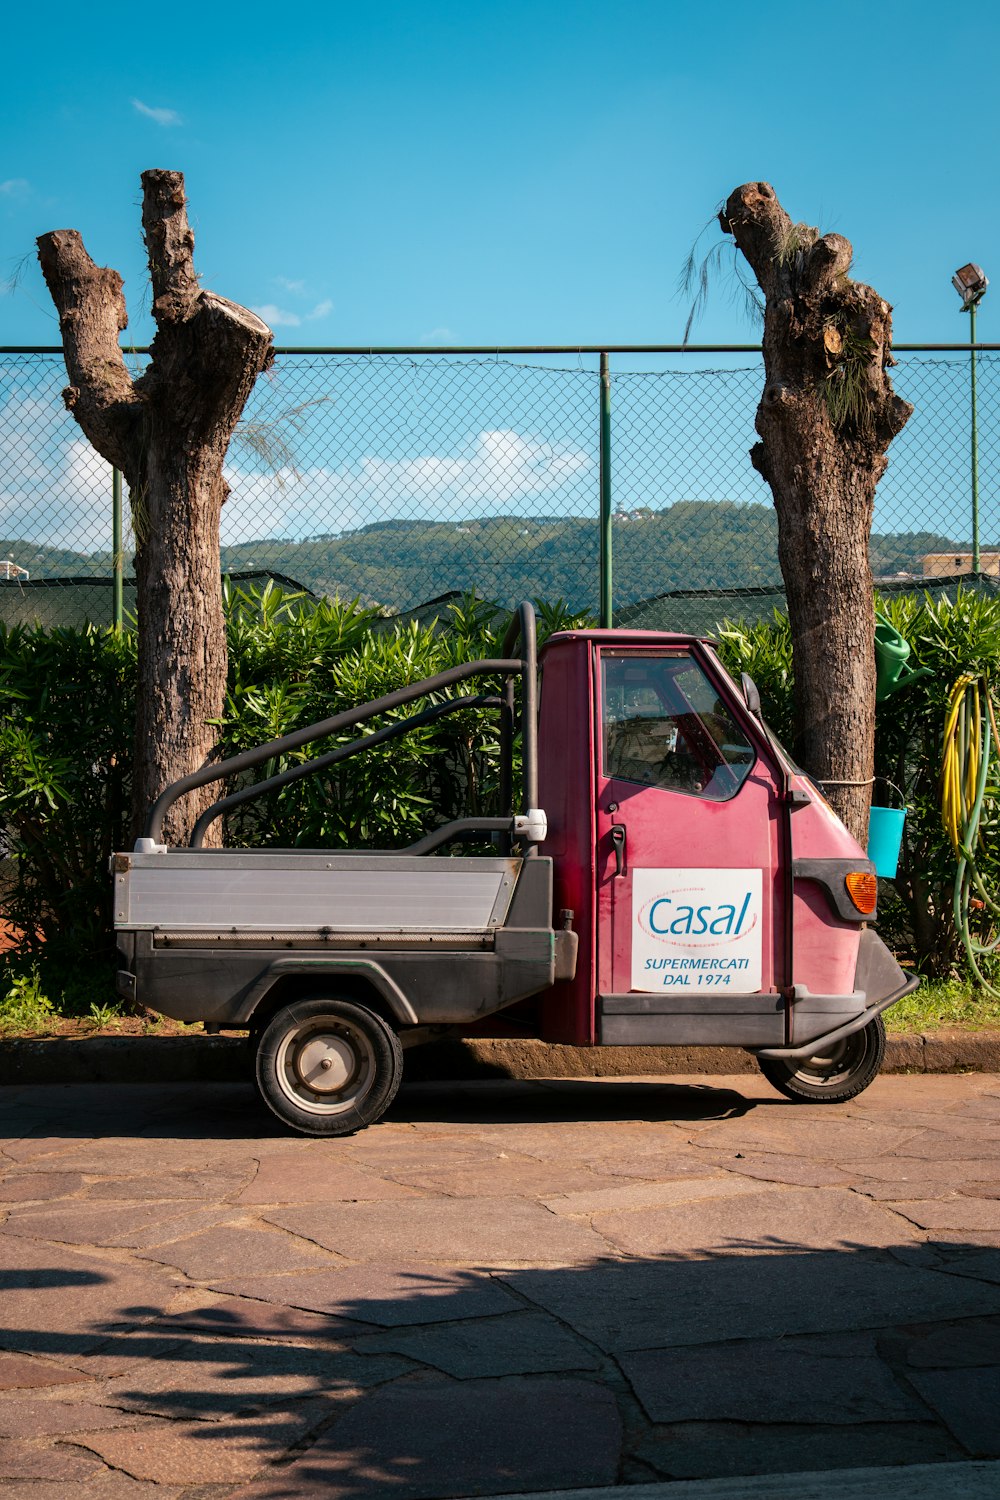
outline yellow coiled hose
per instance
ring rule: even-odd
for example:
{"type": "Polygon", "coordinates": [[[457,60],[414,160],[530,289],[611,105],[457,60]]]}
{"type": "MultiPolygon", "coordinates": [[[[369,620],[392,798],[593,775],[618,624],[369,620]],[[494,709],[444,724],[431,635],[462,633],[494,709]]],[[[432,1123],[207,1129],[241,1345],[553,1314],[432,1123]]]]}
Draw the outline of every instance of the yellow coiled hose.
{"type": "Polygon", "coordinates": [[[982,973],[981,960],[994,956],[1000,944],[1000,906],[986,888],[975,860],[981,839],[981,819],[993,753],[1000,745],[1000,736],[986,677],[966,674],[955,680],[946,715],[941,778],[941,804],[943,824],[957,861],[953,900],[956,925],[975,977],[989,992],[1000,996],[1000,990],[982,973]],[[995,935],[982,942],[973,934],[969,911],[986,915],[985,927],[995,935]]]}

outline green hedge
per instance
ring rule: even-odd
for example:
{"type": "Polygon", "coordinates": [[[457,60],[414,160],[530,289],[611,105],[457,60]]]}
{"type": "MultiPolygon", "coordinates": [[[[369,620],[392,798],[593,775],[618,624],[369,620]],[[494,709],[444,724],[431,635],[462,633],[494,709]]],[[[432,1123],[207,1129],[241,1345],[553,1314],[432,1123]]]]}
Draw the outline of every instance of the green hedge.
{"type": "Polygon", "coordinates": [[[136,661],[134,636],[87,627],[82,629],[0,628],[0,840],[5,856],[2,917],[26,934],[17,956],[38,952],[44,941],[46,953],[65,962],[68,970],[107,958],[111,925],[110,853],[128,844],[136,661]]]}
{"type": "MultiPolygon", "coordinates": [[[[109,854],[130,845],[131,745],[136,665],[134,636],[88,627],[70,631],[0,626],[0,842],[8,857],[1,915],[25,935],[12,957],[16,965],[41,959],[71,976],[113,962],[109,854]]],[[[226,589],[230,666],[224,714],[219,727],[223,755],[278,737],[471,658],[496,657],[511,615],[475,598],[450,607],[438,622],[394,625],[376,610],[326,599],[317,602],[270,585],[261,592],[226,589]]],[[[499,769],[497,714],[464,710],[239,809],[226,826],[226,842],[315,847],[402,847],[449,817],[498,813],[499,769]]],[[[353,730],[258,768],[256,780],[356,737],[353,730]]],[[[560,604],[539,607],[540,636],[584,622],[560,604]]],[[[500,682],[474,681],[466,692],[497,692],[500,682]]],[[[382,717],[381,724],[409,715],[423,706],[418,703],[382,717]]]]}
{"type": "MultiPolygon", "coordinates": [[[[1,914],[25,934],[14,964],[44,957],[73,977],[108,968],[113,958],[108,855],[129,844],[131,739],[135,685],[134,637],[94,628],[51,630],[0,627],[0,853],[8,856],[1,914]]],[[[231,671],[219,739],[224,754],[258,744],[476,656],[496,656],[510,616],[474,598],[449,608],[439,622],[396,624],[357,604],[309,601],[270,585],[263,593],[227,592],[231,671]]],[[[954,679],[963,671],[993,673],[1000,658],[1000,602],[960,590],[953,599],[897,597],[880,605],[913,648],[915,660],[933,671],[878,707],[877,772],[902,789],[909,808],[900,878],[883,892],[882,927],[900,952],[929,974],[947,974],[961,965],[949,904],[954,861],[940,825],[938,783],[945,704],[954,679]]],[[[229,842],[336,847],[401,847],[447,817],[499,812],[496,716],[467,710],[336,767],[327,776],[309,777],[237,812],[225,830],[229,842]]],[[[719,646],[732,672],[749,671],[759,686],[766,717],[782,739],[791,744],[794,689],[788,621],[777,613],[772,621],[751,626],[726,623],[719,646]]],[[[986,813],[983,867],[994,888],[1000,875],[995,847],[998,790],[992,788],[986,813]]],[[[540,608],[542,632],[584,622],[560,605],[540,608]]],[[[333,740],[282,759],[282,767],[332,748],[333,740]]],[[[268,764],[255,774],[261,779],[280,767],[268,764]]]]}
{"type": "MultiPolygon", "coordinates": [[[[930,674],[911,682],[876,707],[876,783],[874,801],[900,805],[889,785],[899,789],[908,808],[899,874],[894,882],[884,882],[880,902],[880,929],[901,956],[927,975],[942,977],[965,969],[950,903],[956,864],[941,822],[939,781],[946,706],[954,681],[964,672],[995,678],[1000,661],[1000,601],[960,588],[954,595],[877,597],[876,606],[911,646],[911,664],[930,668],[930,674]]],[[[748,671],[758,684],[765,716],[782,739],[792,746],[794,686],[788,618],[776,612],[773,620],[748,627],[728,622],[721,631],[721,652],[732,672],[748,671]]],[[[984,811],[979,864],[990,890],[1000,887],[1000,848],[996,840],[1000,793],[994,766],[984,811]]]]}

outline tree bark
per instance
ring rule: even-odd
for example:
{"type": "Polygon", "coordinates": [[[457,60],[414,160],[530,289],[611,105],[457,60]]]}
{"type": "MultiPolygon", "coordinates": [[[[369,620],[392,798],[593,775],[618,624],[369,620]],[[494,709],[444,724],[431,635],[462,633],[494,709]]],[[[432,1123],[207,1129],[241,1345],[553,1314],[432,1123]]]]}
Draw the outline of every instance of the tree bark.
{"type": "MultiPolygon", "coordinates": [[[[250,311],[199,287],[193,264],[194,237],[188,223],[182,173],[155,170],[142,173],[142,217],[157,328],[147,369],[135,380],[129,374],[117,340],[128,318],[119,273],[93,264],[76,230],[55,231],[38,239],[39,261],[59,315],[69,384],[63,398],[92,445],[125,476],[129,489],[136,546],[139,675],[133,785],[133,828],[141,833],[148,808],[167,784],[207,763],[218,737],[213,722],[223,711],[227,670],[226,638],[221,599],[219,524],[228,489],[222,471],[227,446],[257,377],[273,360],[271,330],[250,311]]],[[[169,812],[164,830],[167,843],[186,843],[196,818],[218,793],[211,786],[189,796],[169,812]]]]}
{"type": "Polygon", "coordinates": [[[749,183],[733,191],[720,215],[720,223],[747,260],[764,295],[764,389],[754,422],[761,441],[751,450],[751,462],[771,487],[778,519],[779,559],[787,596],[796,684],[796,755],[804,767],[822,783],[835,810],[863,847],[866,841],[874,762],[875,669],[873,589],[868,554],[876,485],[887,467],[886,450],[914,409],[894,394],[888,370],[891,365],[891,307],[870,287],[850,280],[852,247],[844,237],[792,222],[768,183],[749,183]]]}

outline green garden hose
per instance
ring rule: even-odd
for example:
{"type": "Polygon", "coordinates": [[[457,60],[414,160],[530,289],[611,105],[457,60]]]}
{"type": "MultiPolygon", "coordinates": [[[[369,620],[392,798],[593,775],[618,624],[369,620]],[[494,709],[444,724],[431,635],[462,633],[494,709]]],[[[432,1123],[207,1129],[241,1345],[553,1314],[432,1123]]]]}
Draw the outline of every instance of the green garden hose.
{"type": "Polygon", "coordinates": [[[942,819],[957,861],[953,898],[955,922],[976,980],[991,993],[1000,997],[1000,988],[985,977],[981,962],[994,956],[1000,946],[1000,907],[985,885],[976,858],[981,842],[981,819],[993,755],[1000,752],[1000,734],[986,676],[964,675],[956,680],[948,704],[944,739],[941,782],[942,819]],[[985,914],[991,936],[983,942],[973,934],[971,913],[985,914]]]}

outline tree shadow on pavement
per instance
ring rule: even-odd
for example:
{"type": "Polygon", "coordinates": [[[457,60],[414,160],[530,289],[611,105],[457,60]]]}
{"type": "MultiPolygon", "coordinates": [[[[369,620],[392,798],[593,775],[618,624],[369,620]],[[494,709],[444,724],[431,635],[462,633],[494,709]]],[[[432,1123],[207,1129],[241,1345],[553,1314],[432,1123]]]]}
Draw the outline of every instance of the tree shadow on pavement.
{"type": "Polygon", "coordinates": [[[63,1444],[82,1445],[133,1477],[186,1486],[212,1482],[235,1500],[428,1500],[652,1480],[1000,1457],[1000,1251],[971,1243],[810,1244],[732,1234],[711,1253],[601,1258],[571,1265],[463,1270],[428,1265],[399,1269],[390,1284],[377,1264],[253,1278],[253,1296],[227,1296],[169,1315],[155,1300],[131,1301],[122,1267],[66,1252],[67,1268],[45,1263],[45,1246],[26,1241],[22,1267],[0,1271],[0,1350],[91,1377],[36,1396],[21,1389],[0,1395],[0,1435],[43,1434],[46,1409],[63,1444]],[[111,1426],[124,1413],[141,1428],[111,1426]]]}

